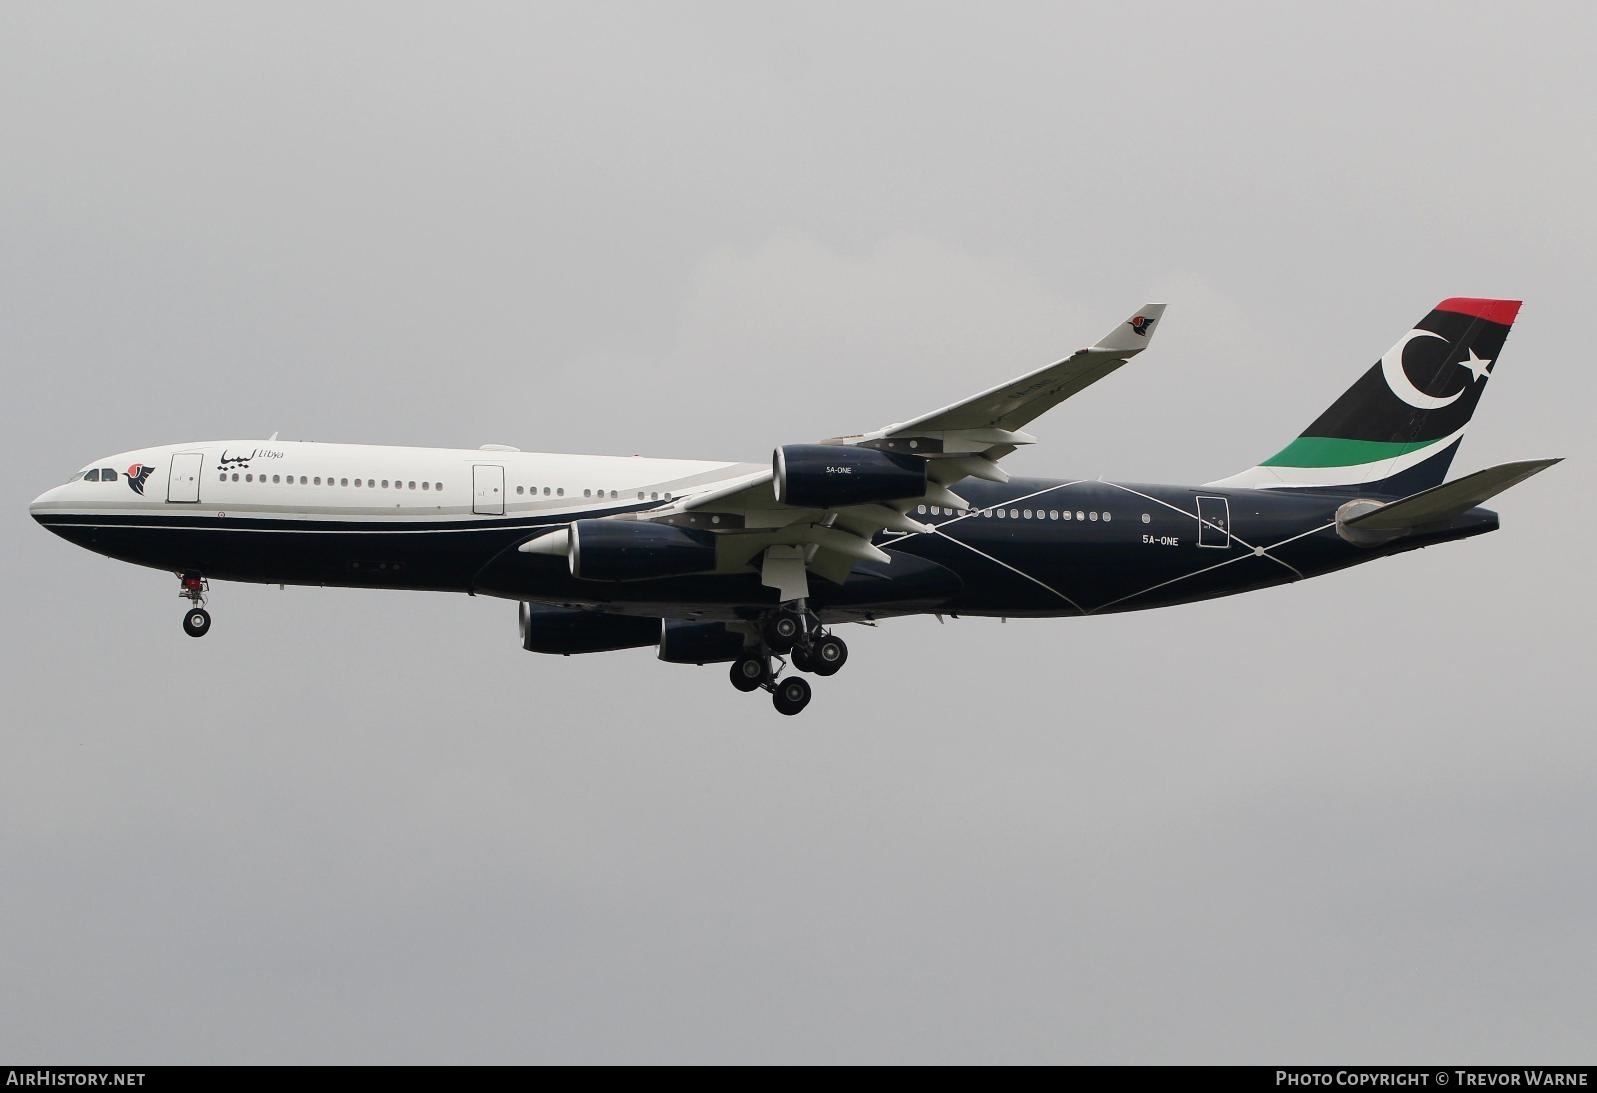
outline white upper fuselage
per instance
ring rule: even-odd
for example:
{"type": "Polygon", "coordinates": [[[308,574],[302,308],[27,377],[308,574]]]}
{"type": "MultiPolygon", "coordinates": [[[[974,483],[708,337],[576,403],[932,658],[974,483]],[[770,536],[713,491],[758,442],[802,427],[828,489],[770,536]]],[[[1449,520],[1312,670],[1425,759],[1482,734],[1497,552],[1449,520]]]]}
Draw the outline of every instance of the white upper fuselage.
{"type": "Polygon", "coordinates": [[[551,516],[625,507],[652,507],[762,469],[758,465],[688,460],[537,453],[494,449],[450,449],[276,441],[204,442],[137,449],[101,459],[80,469],[69,481],[42,494],[30,507],[35,515],[107,515],[132,512],[203,510],[207,514],[307,520],[437,521],[455,519],[480,521],[484,516],[551,516]]]}

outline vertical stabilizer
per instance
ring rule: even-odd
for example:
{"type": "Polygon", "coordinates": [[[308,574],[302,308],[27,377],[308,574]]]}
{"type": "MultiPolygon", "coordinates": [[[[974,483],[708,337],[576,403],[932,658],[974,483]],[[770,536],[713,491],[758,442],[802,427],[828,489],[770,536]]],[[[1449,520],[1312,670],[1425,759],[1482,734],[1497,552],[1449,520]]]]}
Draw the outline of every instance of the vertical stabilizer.
{"type": "Polygon", "coordinates": [[[1498,358],[1521,301],[1453,297],[1441,302],[1371,367],[1297,438],[1261,464],[1209,485],[1234,488],[1339,488],[1402,497],[1441,484],[1489,379],[1495,375],[1498,358]]]}

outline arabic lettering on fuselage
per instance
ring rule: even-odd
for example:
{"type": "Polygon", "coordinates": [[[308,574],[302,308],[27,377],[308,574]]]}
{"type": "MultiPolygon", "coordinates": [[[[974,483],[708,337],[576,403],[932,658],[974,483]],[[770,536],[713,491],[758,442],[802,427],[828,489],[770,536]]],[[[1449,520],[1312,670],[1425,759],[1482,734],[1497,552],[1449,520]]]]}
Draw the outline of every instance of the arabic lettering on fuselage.
{"type": "Polygon", "coordinates": [[[258,455],[259,449],[253,450],[249,455],[230,456],[225,448],[219,460],[219,468],[224,469],[231,467],[248,467],[251,460],[258,455]]]}
{"type": "Polygon", "coordinates": [[[286,453],[280,450],[264,449],[255,449],[247,455],[230,456],[225,448],[219,460],[219,469],[224,469],[228,467],[248,467],[251,460],[258,459],[281,459],[285,458],[286,453]]]}

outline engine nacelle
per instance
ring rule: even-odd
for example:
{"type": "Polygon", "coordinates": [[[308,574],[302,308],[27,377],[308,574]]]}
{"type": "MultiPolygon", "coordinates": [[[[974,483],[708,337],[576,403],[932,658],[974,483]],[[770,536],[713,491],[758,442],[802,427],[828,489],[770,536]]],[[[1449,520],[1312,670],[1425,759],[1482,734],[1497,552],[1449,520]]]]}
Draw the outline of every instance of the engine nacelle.
{"type": "Polygon", "coordinates": [[[566,655],[651,646],[661,639],[661,620],[657,618],[628,616],[592,611],[554,607],[523,602],[518,606],[523,648],[538,653],[566,655]]]}
{"type": "Polygon", "coordinates": [[[833,445],[786,445],[774,450],[773,463],[775,499],[780,503],[813,508],[831,508],[845,505],[895,501],[924,496],[927,485],[927,464],[922,458],[865,448],[833,445]]]}
{"type": "Polygon", "coordinates": [[[731,662],[742,656],[748,644],[745,635],[720,622],[695,623],[669,619],[664,621],[659,637],[659,660],[673,663],[700,664],[731,662]]]}
{"type": "Polygon", "coordinates": [[[645,580],[713,571],[717,562],[714,534],[659,523],[618,520],[579,520],[570,524],[568,553],[571,575],[580,579],[603,581],[645,580]]]}

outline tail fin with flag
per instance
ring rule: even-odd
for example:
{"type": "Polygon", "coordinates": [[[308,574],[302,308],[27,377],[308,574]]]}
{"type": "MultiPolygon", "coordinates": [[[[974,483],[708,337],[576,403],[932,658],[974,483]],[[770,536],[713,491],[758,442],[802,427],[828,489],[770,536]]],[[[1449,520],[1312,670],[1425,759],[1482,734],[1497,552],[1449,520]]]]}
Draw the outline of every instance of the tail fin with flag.
{"type": "Polygon", "coordinates": [[[1297,438],[1261,464],[1209,485],[1233,488],[1335,488],[1394,497],[1406,496],[1441,484],[1488,381],[1495,373],[1497,360],[1521,301],[1465,298],[1444,299],[1297,438]]]}

